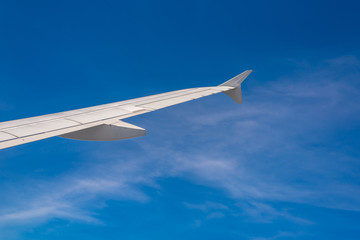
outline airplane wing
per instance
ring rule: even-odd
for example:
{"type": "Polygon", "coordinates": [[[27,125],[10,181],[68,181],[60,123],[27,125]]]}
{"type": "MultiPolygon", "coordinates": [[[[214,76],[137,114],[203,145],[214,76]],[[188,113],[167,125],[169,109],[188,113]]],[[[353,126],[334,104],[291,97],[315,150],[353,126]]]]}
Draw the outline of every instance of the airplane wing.
{"type": "Polygon", "coordinates": [[[0,123],[0,149],[8,148],[14,146],[56,136],[73,139],[95,141],[107,141],[124,139],[146,135],[146,130],[120,120],[123,119],[153,111],[170,106],[221,92],[223,92],[229,96],[237,103],[242,103],[241,84],[252,71],[247,70],[226,82],[216,87],[205,87],[185,89],[144,97],[113,103],[69,111],[10,121],[0,123]]]}

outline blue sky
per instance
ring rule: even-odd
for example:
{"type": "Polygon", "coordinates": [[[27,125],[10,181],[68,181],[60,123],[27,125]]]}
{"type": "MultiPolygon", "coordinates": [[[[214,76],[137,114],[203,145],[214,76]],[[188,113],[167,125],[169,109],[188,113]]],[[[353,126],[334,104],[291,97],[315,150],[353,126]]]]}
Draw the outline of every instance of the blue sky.
{"type": "Polygon", "coordinates": [[[352,1],[136,1],[1,1],[0,6],[0,122],[101,104],[186,88],[217,85],[247,69],[255,70],[243,84],[244,105],[236,105],[223,93],[132,118],[126,120],[149,130],[146,137],[114,142],[85,142],[53,138],[0,151],[0,239],[255,239],[357,239],[360,234],[360,123],[360,52],[359,3],[352,1]]]}

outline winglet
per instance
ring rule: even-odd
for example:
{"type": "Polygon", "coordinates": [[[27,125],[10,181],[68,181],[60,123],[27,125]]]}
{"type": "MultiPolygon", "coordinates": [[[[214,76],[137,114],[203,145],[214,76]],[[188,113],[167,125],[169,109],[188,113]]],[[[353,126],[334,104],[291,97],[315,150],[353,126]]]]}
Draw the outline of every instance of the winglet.
{"type": "Polygon", "coordinates": [[[224,93],[231,97],[236,103],[242,103],[242,102],[241,83],[243,82],[252,71],[253,70],[247,70],[231,79],[227,81],[220,85],[218,86],[224,86],[235,87],[225,92],[224,93]]]}

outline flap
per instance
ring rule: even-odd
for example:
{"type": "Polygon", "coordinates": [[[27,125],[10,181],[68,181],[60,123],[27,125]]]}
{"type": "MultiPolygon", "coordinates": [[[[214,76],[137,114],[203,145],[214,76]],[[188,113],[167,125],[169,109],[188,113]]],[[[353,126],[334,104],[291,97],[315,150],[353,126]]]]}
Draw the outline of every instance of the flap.
{"type": "Polygon", "coordinates": [[[142,128],[122,121],[117,122],[112,124],[104,124],[97,126],[65,134],[58,136],[65,138],[73,139],[77,140],[98,141],[109,141],[125,139],[143,136],[146,134],[146,130],[142,128]]]}

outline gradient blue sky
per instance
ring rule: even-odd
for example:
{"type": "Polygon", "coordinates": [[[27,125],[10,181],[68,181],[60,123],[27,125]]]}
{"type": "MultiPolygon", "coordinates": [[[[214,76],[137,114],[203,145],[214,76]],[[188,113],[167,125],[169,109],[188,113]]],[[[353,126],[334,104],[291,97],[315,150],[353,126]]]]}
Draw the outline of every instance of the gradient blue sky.
{"type": "Polygon", "coordinates": [[[129,1],[14,1],[0,1],[0,121],[4,121],[107,103],[184,88],[217,85],[247,69],[255,70],[243,85],[244,105],[235,105],[224,93],[132,118],[127,121],[148,129],[147,137],[122,141],[95,143],[53,138],[0,151],[0,240],[30,239],[255,239],[359,239],[360,233],[360,43],[360,4],[356,1],[129,1]]]}

